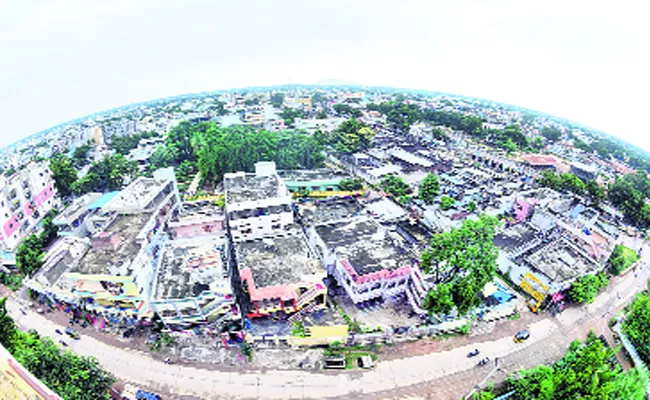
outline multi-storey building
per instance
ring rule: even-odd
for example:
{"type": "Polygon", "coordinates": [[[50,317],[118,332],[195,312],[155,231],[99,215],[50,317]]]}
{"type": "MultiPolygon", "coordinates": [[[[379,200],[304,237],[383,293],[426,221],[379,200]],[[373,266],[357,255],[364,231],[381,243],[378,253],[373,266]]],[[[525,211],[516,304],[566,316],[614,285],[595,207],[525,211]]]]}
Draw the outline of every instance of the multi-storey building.
{"type": "Polygon", "coordinates": [[[51,172],[46,163],[30,163],[26,167],[8,178],[0,176],[0,247],[2,251],[2,261],[4,265],[15,265],[15,253],[22,240],[38,228],[46,214],[53,208],[57,206],[59,201],[55,190],[51,172]]]}
{"type": "Polygon", "coordinates": [[[187,327],[197,324],[210,324],[220,331],[240,328],[241,318],[231,287],[229,245],[227,239],[214,236],[201,236],[201,237],[181,239],[167,242],[162,251],[162,259],[157,269],[152,291],[152,305],[154,309],[168,327],[187,327]]]}
{"type": "Polygon", "coordinates": [[[80,299],[87,310],[104,314],[110,319],[126,317],[147,318],[154,315],[149,302],[152,284],[166,237],[164,227],[175,210],[180,204],[180,200],[172,169],[155,171],[154,178],[140,177],[105,204],[100,211],[106,220],[102,227],[87,240],[87,249],[81,257],[71,263],[71,269],[63,276],[74,283],[72,293],[80,299]]]}
{"type": "Polygon", "coordinates": [[[292,199],[290,193],[282,180],[275,171],[275,162],[257,162],[255,166],[255,174],[249,174],[244,172],[228,173],[224,175],[225,198],[225,206],[229,230],[233,241],[237,242],[245,240],[251,240],[273,235],[293,223],[292,199]]]}
{"type": "Polygon", "coordinates": [[[302,230],[296,225],[274,236],[261,239],[243,241],[236,244],[235,257],[243,285],[244,299],[243,303],[249,318],[269,316],[280,317],[293,315],[289,319],[295,318],[312,311],[320,310],[326,307],[327,288],[324,282],[326,272],[321,262],[308,243],[302,230]]]}

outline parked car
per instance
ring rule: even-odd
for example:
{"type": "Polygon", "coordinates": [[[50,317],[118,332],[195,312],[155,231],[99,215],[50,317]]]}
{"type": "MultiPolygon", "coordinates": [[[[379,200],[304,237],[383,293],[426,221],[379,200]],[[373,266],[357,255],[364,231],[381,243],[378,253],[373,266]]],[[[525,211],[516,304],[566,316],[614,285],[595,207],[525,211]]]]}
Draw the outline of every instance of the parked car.
{"type": "Polygon", "coordinates": [[[517,332],[515,336],[514,335],[514,340],[516,343],[520,343],[526,340],[530,337],[530,333],[526,330],[522,330],[522,331],[517,332]]]}
{"type": "Polygon", "coordinates": [[[159,395],[141,390],[138,390],[136,394],[136,399],[139,400],[161,400],[161,398],[159,395]]]}
{"type": "Polygon", "coordinates": [[[80,339],[80,336],[78,332],[69,327],[68,326],[65,330],[65,333],[72,338],[76,340],[80,339]]]}

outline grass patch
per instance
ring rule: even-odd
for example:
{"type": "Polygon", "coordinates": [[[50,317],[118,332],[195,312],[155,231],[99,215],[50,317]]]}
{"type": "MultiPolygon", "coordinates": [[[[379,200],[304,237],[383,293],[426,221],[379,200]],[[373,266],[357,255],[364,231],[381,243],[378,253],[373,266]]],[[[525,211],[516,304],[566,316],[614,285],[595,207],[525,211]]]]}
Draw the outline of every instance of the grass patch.
{"type": "Polygon", "coordinates": [[[356,345],[352,347],[344,347],[341,343],[335,342],[330,345],[329,347],[324,349],[324,355],[328,357],[342,357],[345,359],[346,369],[353,369],[357,367],[357,360],[364,356],[370,356],[374,362],[377,360],[376,349],[376,345],[368,346],[356,345]]]}

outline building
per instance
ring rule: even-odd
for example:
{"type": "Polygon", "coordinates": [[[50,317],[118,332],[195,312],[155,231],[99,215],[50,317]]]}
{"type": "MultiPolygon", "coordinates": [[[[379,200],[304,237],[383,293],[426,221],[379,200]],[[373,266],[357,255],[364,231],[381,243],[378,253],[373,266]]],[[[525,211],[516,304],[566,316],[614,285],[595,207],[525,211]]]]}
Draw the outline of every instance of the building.
{"type": "Polygon", "coordinates": [[[247,313],[249,318],[269,316],[281,317],[290,316],[300,316],[308,312],[326,308],[327,288],[323,281],[326,277],[326,272],[321,262],[311,248],[300,228],[294,225],[279,235],[262,239],[244,241],[236,244],[235,255],[246,299],[247,313]]]}
{"type": "Polygon", "coordinates": [[[229,246],[226,239],[213,236],[203,236],[196,238],[189,238],[170,241],[164,244],[161,261],[157,269],[152,291],[151,304],[167,327],[188,327],[198,324],[209,324],[220,332],[234,327],[241,328],[241,317],[231,287],[229,246]]]}
{"type": "Polygon", "coordinates": [[[0,344],[0,392],[4,399],[21,400],[38,400],[42,399],[53,400],[61,400],[62,398],[56,394],[25,368],[0,344]]]}
{"type": "Polygon", "coordinates": [[[290,193],[283,181],[276,172],[274,162],[257,162],[255,166],[255,175],[242,172],[224,174],[225,204],[229,231],[233,241],[237,242],[245,240],[251,240],[273,235],[293,223],[292,199],[290,193]]]}
{"type": "MultiPolygon", "coordinates": [[[[93,231],[86,223],[86,218],[94,213],[98,209],[89,207],[104,196],[100,193],[89,193],[77,198],[64,210],[53,219],[54,225],[58,226],[58,236],[71,236],[84,237],[93,231]]],[[[117,194],[116,191],[111,193],[117,194]]]]}
{"type": "Polygon", "coordinates": [[[337,221],[321,221],[308,229],[309,240],[320,254],[327,268],[328,275],[332,275],[355,304],[378,298],[389,298],[405,292],[411,273],[411,267],[414,257],[403,247],[398,234],[387,229],[364,215],[337,221]]]}
{"type": "Polygon", "coordinates": [[[73,294],[79,299],[86,310],[103,314],[113,322],[126,318],[131,321],[150,317],[154,314],[149,303],[152,284],[166,238],[164,227],[173,213],[181,205],[175,180],[169,176],[170,169],[155,171],[154,178],[140,177],[101,207],[101,213],[105,221],[99,230],[86,240],[87,248],[83,255],[72,263],[72,267],[65,274],[65,278],[74,282],[73,294]]]}
{"type": "Polygon", "coordinates": [[[104,124],[103,123],[102,129],[103,135],[105,140],[109,140],[115,136],[125,136],[135,134],[137,131],[137,122],[134,120],[126,118],[122,118],[122,119],[104,124]]]}
{"type": "Polygon", "coordinates": [[[58,206],[59,202],[51,172],[46,162],[41,163],[30,163],[23,169],[8,177],[0,176],[0,249],[2,253],[2,264],[10,266],[15,264],[15,253],[22,240],[28,235],[37,231],[40,227],[43,219],[49,211],[58,206]]]}
{"type": "Polygon", "coordinates": [[[286,129],[285,123],[283,119],[279,118],[273,118],[275,119],[270,119],[265,121],[265,129],[269,131],[275,132],[280,131],[286,129]]]}
{"type": "Polygon", "coordinates": [[[577,176],[584,181],[595,180],[598,174],[598,168],[593,165],[589,165],[578,162],[571,163],[570,172],[577,176]]]}
{"type": "Polygon", "coordinates": [[[342,122],[346,121],[346,118],[332,117],[334,118],[320,119],[309,119],[295,118],[295,125],[296,129],[306,130],[309,133],[313,133],[318,130],[325,132],[330,132],[337,128],[342,122]]]}
{"type": "Polygon", "coordinates": [[[99,147],[104,145],[104,136],[103,131],[101,126],[91,126],[93,127],[89,127],[85,130],[88,134],[88,138],[93,142],[96,147],[99,147]]]}
{"type": "Polygon", "coordinates": [[[203,201],[184,202],[182,210],[179,209],[168,223],[168,229],[169,233],[172,238],[185,238],[201,236],[225,236],[226,231],[225,226],[225,215],[220,207],[208,200],[201,200],[203,201]]]}
{"type": "Polygon", "coordinates": [[[339,190],[339,184],[342,180],[351,178],[348,174],[338,171],[327,169],[318,169],[316,170],[292,170],[278,171],[278,175],[282,178],[287,188],[290,192],[333,192],[339,190]]]}

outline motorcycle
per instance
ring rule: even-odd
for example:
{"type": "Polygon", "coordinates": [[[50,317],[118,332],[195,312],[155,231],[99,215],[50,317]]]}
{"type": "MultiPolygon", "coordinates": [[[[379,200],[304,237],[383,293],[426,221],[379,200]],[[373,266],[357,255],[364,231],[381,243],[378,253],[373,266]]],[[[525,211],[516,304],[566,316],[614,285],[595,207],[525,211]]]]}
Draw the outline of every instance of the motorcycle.
{"type": "Polygon", "coordinates": [[[469,353],[468,353],[467,357],[470,358],[478,355],[480,350],[476,349],[475,350],[469,353]]]}
{"type": "Polygon", "coordinates": [[[58,329],[55,329],[55,332],[60,335],[64,334],[58,329]]]}
{"type": "Polygon", "coordinates": [[[62,340],[59,340],[60,344],[61,344],[66,347],[68,346],[66,342],[62,340]]]}
{"type": "Polygon", "coordinates": [[[486,365],[489,361],[489,358],[487,357],[479,361],[477,365],[480,366],[486,365]]]}

